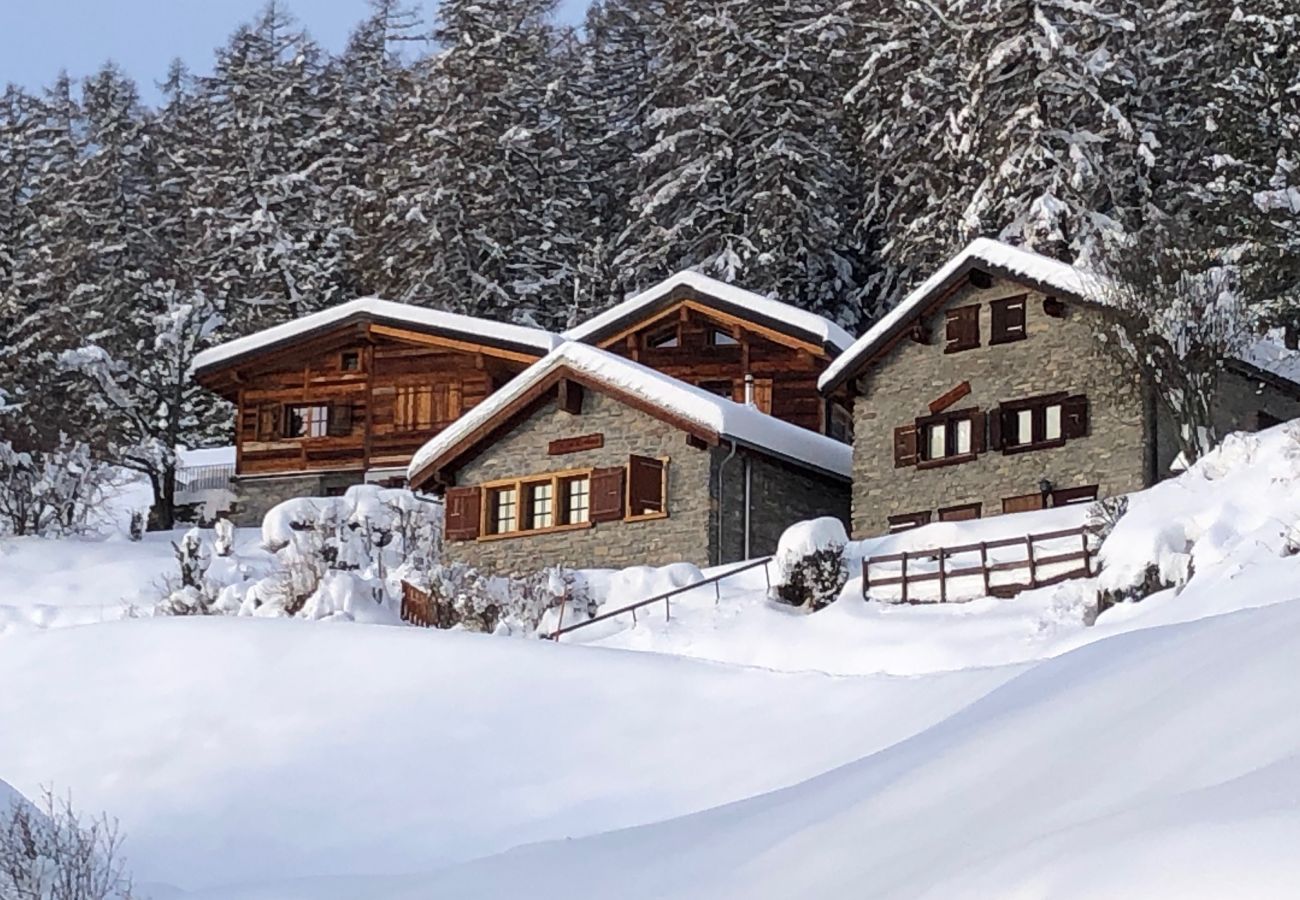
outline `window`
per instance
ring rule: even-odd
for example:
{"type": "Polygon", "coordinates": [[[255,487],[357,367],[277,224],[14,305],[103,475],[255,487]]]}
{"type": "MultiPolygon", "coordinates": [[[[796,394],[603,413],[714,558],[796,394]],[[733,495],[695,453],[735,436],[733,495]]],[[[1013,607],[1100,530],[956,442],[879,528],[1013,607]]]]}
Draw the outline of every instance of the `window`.
{"type": "Polygon", "coordinates": [[[734,394],[733,383],[729,380],[706,380],[698,383],[698,387],[712,394],[728,399],[733,399],[734,394]]]}
{"type": "Polygon", "coordinates": [[[288,406],[287,411],[287,417],[288,426],[286,436],[291,438],[318,437],[323,437],[328,434],[329,422],[329,406],[325,404],[301,404],[288,406]]]}
{"type": "Polygon", "coordinates": [[[1061,393],[1002,404],[994,414],[994,423],[991,428],[994,446],[1000,446],[1005,454],[1060,446],[1068,439],[1086,435],[1088,426],[1088,407],[1086,397],[1061,393]]]}
{"type": "Polygon", "coordinates": [[[527,504],[526,513],[525,528],[531,530],[549,528],[555,524],[554,507],[554,483],[549,481],[526,485],[524,489],[527,504]]]}
{"type": "Polygon", "coordinates": [[[360,371],[360,356],[359,352],[353,351],[342,352],[340,359],[340,368],[344,371],[360,371]]]}
{"type": "Polygon", "coordinates": [[[733,347],[739,345],[739,341],[730,333],[717,329],[710,329],[708,333],[708,345],[715,347],[733,347]]]}
{"type": "Polygon", "coordinates": [[[565,478],[560,480],[561,524],[568,525],[582,524],[588,521],[590,505],[590,477],[586,475],[565,478]]]}
{"type": "Polygon", "coordinates": [[[633,518],[662,516],[666,514],[666,476],[667,468],[664,460],[634,455],[630,457],[628,474],[628,515],[633,518]]]}
{"type": "Polygon", "coordinates": [[[675,326],[652,333],[645,338],[645,345],[647,349],[672,349],[680,346],[680,338],[677,326],[675,326]]]}
{"type": "Polygon", "coordinates": [[[977,304],[950,309],[946,313],[946,340],[945,353],[951,353],[980,347],[979,311],[981,307],[977,304]]]}
{"type": "MultiPolygon", "coordinates": [[[[916,428],[920,436],[919,447],[921,452],[920,465],[971,460],[984,449],[983,442],[984,416],[977,410],[969,409],[922,418],[916,422],[916,428]]],[[[895,442],[896,463],[898,459],[900,436],[896,431],[895,442]]]]}
{"type": "Polygon", "coordinates": [[[1014,513],[1039,510],[1045,508],[1044,497],[1041,493],[1034,493],[1005,498],[1002,502],[1003,513],[1014,513]]]}
{"type": "Polygon", "coordinates": [[[1026,335],[1026,297],[1020,297],[991,301],[990,306],[991,316],[990,345],[1007,343],[1024,339],[1026,335]]]}
{"type": "Polygon", "coordinates": [[[1091,503],[1097,499],[1099,488],[1096,484],[1074,488],[1059,489],[1051,491],[1052,506],[1056,507],[1081,503],[1091,503]]]}
{"type": "Polygon", "coordinates": [[[894,533],[907,530],[929,524],[931,520],[931,511],[926,511],[888,516],[889,533],[894,533]]]}
{"type": "Polygon", "coordinates": [[[953,522],[974,520],[981,518],[982,504],[978,503],[971,503],[940,509],[938,516],[940,522],[953,522]]]}
{"type": "Polygon", "coordinates": [[[518,499],[518,488],[513,486],[492,489],[488,495],[488,514],[489,534],[504,534],[516,531],[517,521],[518,499]]]}
{"type": "Polygon", "coordinates": [[[828,430],[828,436],[845,443],[852,443],[853,427],[852,412],[836,403],[831,403],[830,408],[830,418],[828,430]]]}

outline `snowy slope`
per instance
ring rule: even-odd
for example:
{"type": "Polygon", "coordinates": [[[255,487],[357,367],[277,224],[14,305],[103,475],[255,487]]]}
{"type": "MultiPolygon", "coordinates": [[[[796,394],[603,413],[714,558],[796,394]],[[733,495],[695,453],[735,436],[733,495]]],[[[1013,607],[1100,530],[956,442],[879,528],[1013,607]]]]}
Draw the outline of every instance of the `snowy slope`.
{"type": "Polygon", "coordinates": [[[82,808],[107,810],[122,820],[136,877],[190,888],[307,876],[417,871],[539,840],[579,836],[692,812],[790,784],[890,744],[935,723],[1014,674],[1015,669],[961,673],[922,681],[887,677],[847,679],[720,666],[662,655],[605,651],[541,642],[401,628],[255,619],[139,619],[84,628],[13,632],[0,638],[0,774],[29,795],[45,783],[72,790],[82,808]]]}

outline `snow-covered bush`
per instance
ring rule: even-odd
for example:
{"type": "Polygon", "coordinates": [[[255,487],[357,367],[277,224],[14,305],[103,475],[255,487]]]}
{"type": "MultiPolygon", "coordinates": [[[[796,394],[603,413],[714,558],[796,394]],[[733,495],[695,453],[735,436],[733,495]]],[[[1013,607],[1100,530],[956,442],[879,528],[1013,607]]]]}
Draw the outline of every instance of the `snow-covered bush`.
{"type": "Polygon", "coordinates": [[[1114,530],[1120,520],[1128,512],[1129,500],[1127,494],[1099,499],[1088,508],[1085,528],[1091,536],[1096,545],[1100,545],[1114,530]]]}
{"type": "Polygon", "coordinates": [[[832,517],[824,517],[794,524],[783,533],[774,556],[775,571],[771,595],[773,600],[814,611],[826,607],[836,599],[847,581],[848,572],[844,553],[848,540],[842,521],[832,517]]]}
{"type": "Polygon", "coordinates": [[[47,451],[19,452],[9,441],[0,441],[0,534],[47,536],[83,533],[92,530],[98,524],[94,517],[101,508],[107,492],[117,484],[118,476],[113,468],[93,459],[86,444],[64,440],[56,449],[47,451]]]}
{"type": "Polygon", "coordinates": [[[443,629],[460,628],[477,632],[531,635],[535,633],[547,610],[566,600],[575,612],[589,617],[592,613],[590,595],[578,573],[562,567],[549,568],[524,576],[509,577],[489,576],[463,563],[436,565],[410,580],[429,595],[429,622],[434,627],[443,629]]]}
{"type": "Polygon", "coordinates": [[[6,808],[0,808],[0,897],[27,900],[129,900],[133,897],[131,881],[121,854],[123,840],[116,822],[103,815],[87,820],[83,819],[66,799],[58,800],[47,789],[38,807],[17,798],[6,808]]]}

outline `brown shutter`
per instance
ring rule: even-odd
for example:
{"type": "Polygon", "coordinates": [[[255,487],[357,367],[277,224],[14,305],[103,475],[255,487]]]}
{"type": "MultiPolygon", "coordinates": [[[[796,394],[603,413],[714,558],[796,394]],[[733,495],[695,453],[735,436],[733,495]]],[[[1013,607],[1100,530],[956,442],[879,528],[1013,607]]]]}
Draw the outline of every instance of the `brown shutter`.
{"type": "Polygon", "coordinates": [[[766,414],[771,414],[773,395],[773,378],[761,378],[754,381],[754,401],[757,409],[766,414]]]}
{"type": "Polygon", "coordinates": [[[329,404],[327,432],[330,436],[343,437],[350,436],[352,429],[352,406],[349,400],[329,404]]]}
{"type": "Polygon", "coordinates": [[[980,411],[976,411],[971,416],[971,435],[972,433],[971,444],[972,452],[976,454],[984,453],[986,449],[985,431],[986,427],[986,414],[980,411]]]}
{"type": "Polygon", "coordinates": [[[258,423],[258,439],[263,440],[274,440],[280,438],[283,434],[283,406],[279,403],[264,403],[259,406],[258,423]]]}
{"type": "Polygon", "coordinates": [[[917,463],[917,426],[913,424],[896,428],[894,432],[894,455],[896,468],[912,466],[917,463]]]}
{"type": "Polygon", "coordinates": [[[450,541],[476,540],[480,533],[481,511],[481,487],[452,487],[446,491],[445,506],[444,539],[450,541]]]}
{"type": "Polygon", "coordinates": [[[645,515],[665,512],[665,468],[662,460],[640,456],[632,455],[629,462],[629,507],[631,515],[645,515]]]}
{"type": "Polygon", "coordinates": [[[993,450],[1001,450],[1003,445],[1003,423],[1006,412],[1001,406],[991,412],[988,417],[988,449],[993,450]]]}
{"type": "Polygon", "coordinates": [[[1089,430],[1089,410],[1088,401],[1085,395],[1077,395],[1066,398],[1062,403],[1062,433],[1065,438],[1070,439],[1085,437],[1089,430]]]}
{"type": "Polygon", "coordinates": [[[591,474],[589,521],[596,522],[617,521],[624,518],[624,493],[625,467],[615,467],[595,470],[591,474]]]}

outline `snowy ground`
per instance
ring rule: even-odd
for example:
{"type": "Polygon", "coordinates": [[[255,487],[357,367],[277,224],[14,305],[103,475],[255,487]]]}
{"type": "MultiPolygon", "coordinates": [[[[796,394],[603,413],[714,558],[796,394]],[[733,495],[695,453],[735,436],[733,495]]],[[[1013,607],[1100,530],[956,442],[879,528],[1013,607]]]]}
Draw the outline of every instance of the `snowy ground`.
{"type": "MultiPolygon", "coordinates": [[[[379,626],[254,619],[141,619],[62,629],[14,623],[0,638],[0,777],[30,797],[49,783],[123,819],[134,870],[155,896],[235,900],[452,897],[784,898],[801,896],[915,898],[1288,897],[1300,874],[1300,653],[1300,426],[1232,441],[1191,473],[1139,496],[1103,551],[1102,586],[1119,587],[1151,562],[1180,587],[1104,613],[1094,628],[1082,623],[1092,581],[946,607],[864,604],[853,582],[833,607],[811,616],[770,604],[757,580],[730,586],[716,605],[709,590],[675,604],[671,623],[656,616],[579,631],[560,644],[379,626]]],[[[0,605],[58,608],[64,591],[116,599],[139,577],[169,568],[165,542],[108,542],[9,542],[0,549],[0,605]]],[[[1010,517],[886,538],[874,553],[1065,526],[1010,517]]]]}

